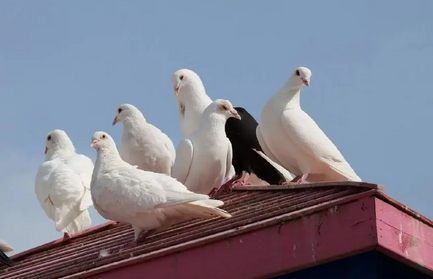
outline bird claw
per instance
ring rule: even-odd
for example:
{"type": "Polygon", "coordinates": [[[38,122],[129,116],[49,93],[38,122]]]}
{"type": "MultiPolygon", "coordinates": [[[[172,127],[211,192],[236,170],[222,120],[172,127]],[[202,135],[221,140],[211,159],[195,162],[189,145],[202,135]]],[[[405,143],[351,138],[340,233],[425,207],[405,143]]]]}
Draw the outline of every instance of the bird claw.
{"type": "Polygon", "coordinates": [[[211,198],[214,198],[220,195],[230,193],[233,186],[234,186],[234,182],[232,181],[228,181],[219,188],[220,189],[215,188],[207,195],[211,198]]]}
{"type": "Polygon", "coordinates": [[[247,181],[235,181],[231,186],[231,188],[239,186],[248,186],[252,185],[251,182],[247,181]]]}
{"type": "Polygon", "coordinates": [[[136,245],[143,243],[149,235],[150,235],[156,230],[151,229],[141,233],[135,241],[136,245]]]}
{"type": "Polygon", "coordinates": [[[234,182],[230,182],[232,183],[226,183],[221,186],[218,190],[217,195],[219,195],[226,194],[231,192],[233,187],[234,187],[234,182]]]}
{"type": "Polygon", "coordinates": [[[63,241],[69,241],[71,239],[71,235],[69,233],[65,232],[64,231],[63,241]]]}
{"type": "Polygon", "coordinates": [[[293,186],[297,185],[304,184],[306,179],[308,175],[304,175],[300,176],[296,176],[293,180],[287,182],[283,182],[282,185],[286,185],[293,186]]]}
{"type": "Polygon", "coordinates": [[[128,243],[120,249],[119,248],[119,252],[121,252],[125,250],[131,249],[136,247],[143,243],[149,235],[155,232],[154,228],[141,233],[140,234],[137,239],[129,243],[128,243]]]}
{"type": "Polygon", "coordinates": [[[218,189],[217,188],[213,188],[212,191],[207,195],[211,198],[215,197],[218,193],[218,189]]]}

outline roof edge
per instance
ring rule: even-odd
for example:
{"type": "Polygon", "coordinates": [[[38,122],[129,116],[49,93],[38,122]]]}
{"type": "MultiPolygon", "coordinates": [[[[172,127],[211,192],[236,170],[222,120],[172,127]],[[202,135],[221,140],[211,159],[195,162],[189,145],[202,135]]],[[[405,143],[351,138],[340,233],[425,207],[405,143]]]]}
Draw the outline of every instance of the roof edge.
{"type": "Polygon", "coordinates": [[[260,190],[264,191],[264,190],[268,191],[277,190],[293,190],[304,189],[319,188],[346,187],[363,188],[379,190],[384,190],[385,186],[381,184],[377,184],[365,182],[343,181],[339,181],[337,182],[331,182],[311,183],[296,185],[278,185],[256,186],[236,186],[231,190],[238,191],[251,191],[260,190]]]}
{"type": "Polygon", "coordinates": [[[416,211],[396,200],[392,198],[386,194],[382,192],[376,191],[376,196],[380,199],[392,205],[398,209],[406,213],[412,217],[428,225],[433,228],[433,220],[432,220],[416,211]]]}
{"type": "Polygon", "coordinates": [[[62,246],[62,245],[66,245],[70,243],[79,238],[83,237],[102,231],[117,227],[120,223],[113,221],[108,221],[108,222],[92,227],[81,232],[70,236],[72,237],[66,240],[63,238],[58,239],[41,245],[11,256],[11,260],[18,260],[25,257],[50,249],[62,246]]]}
{"type": "Polygon", "coordinates": [[[122,278],[127,274],[131,276],[146,273],[150,274],[162,268],[161,278],[178,278],[180,270],[163,268],[169,265],[183,266],[182,272],[187,272],[186,278],[198,278],[195,269],[190,269],[191,264],[197,264],[197,258],[212,258],[223,264],[228,264],[228,269],[221,269],[218,265],[212,264],[206,268],[205,274],[200,274],[205,278],[239,278],[239,272],[245,272],[244,268],[239,266],[235,259],[242,258],[249,262],[254,274],[267,277],[271,273],[293,271],[366,251],[374,250],[377,246],[377,235],[370,230],[375,218],[366,218],[374,214],[374,190],[354,194],[307,208],[299,212],[292,212],[234,229],[193,240],[146,254],[136,256],[106,265],[93,268],[72,275],[68,275],[61,278],[68,279],[91,278],[97,279],[106,278],[122,278]],[[296,235],[308,237],[308,243],[315,243],[320,241],[320,250],[308,245],[296,249],[297,239],[296,235]],[[250,245],[255,247],[253,251],[263,250],[267,246],[273,255],[265,259],[257,253],[252,257],[248,257],[251,253],[250,245]],[[327,221],[336,218],[344,220],[344,229],[338,228],[327,221]],[[336,244],[333,240],[335,236],[332,232],[343,235],[342,241],[336,244]],[[275,257],[292,258],[285,261],[283,267],[280,261],[275,261],[275,257]],[[229,250],[237,250],[236,255],[230,256],[229,250]],[[259,241],[264,238],[270,237],[274,241],[259,241]],[[343,206],[345,210],[334,210],[336,206],[343,206]],[[361,239],[353,242],[352,234],[361,239]],[[360,218],[366,221],[352,223],[360,218]],[[301,218],[300,224],[292,221],[301,218]],[[361,215],[353,214],[354,210],[361,215]],[[145,260],[147,264],[139,264],[145,260]]]}
{"type": "Polygon", "coordinates": [[[298,211],[285,214],[267,219],[251,224],[235,228],[222,232],[193,240],[158,250],[145,254],[134,256],[134,253],[130,253],[131,257],[123,260],[77,273],[61,278],[78,278],[84,278],[115,269],[121,268],[145,261],[148,261],[168,255],[177,253],[194,248],[237,236],[254,231],[259,230],[279,224],[284,224],[299,218],[308,216],[336,206],[350,203],[366,197],[373,196],[376,191],[373,189],[368,191],[353,194],[306,208],[298,211]]]}
{"type": "Polygon", "coordinates": [[[413,267],[429,275],[433,275],[433,237],[431,224],[426,223],[421,219],[415,217],[406,210],[403,210],[386,200],[380,198],[375,196],[376,218],[376,228],[378,236],[379,251],[388,255],[397,260],[413,267]]]}

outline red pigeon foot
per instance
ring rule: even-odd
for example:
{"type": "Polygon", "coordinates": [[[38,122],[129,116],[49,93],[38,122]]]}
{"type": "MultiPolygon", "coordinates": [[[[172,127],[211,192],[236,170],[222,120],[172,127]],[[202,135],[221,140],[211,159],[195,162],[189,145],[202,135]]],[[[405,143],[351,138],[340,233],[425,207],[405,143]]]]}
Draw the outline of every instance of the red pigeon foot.
{"type": "Polygon", "coordinates": [[[153,228],[152,230],[148,230],[144,232],[143,231],[135,241],[137,245],[144,242],[147,237],[153,233],[154,233],[155,230],[153,228]]]}
{"type": "Polygon", "coordinates": [[[251,182],[247,181],[235,181],[232,185],[232,189],[233,187],[242,186],[247,186],[252,185],[251,182]]]}
{"type": "Polygon", "coordinates": [[[290,186],[299,185],[305,183],[306,177],[307,179],[308,174],[307,174],[300,176],[296,176],[292,181],[288,182],[283,182],[282,185],[292,185],[290,186]]]}
{"type": "Polygon", "coordinates": [[[71,239],[71,235],[69,233],[65,232],[64,233],[63,240],[61,241],[69,241],[71,239]]]}
{"type": "Polygon", "coordinates": [[[213,188],[212,191],[207,195],[211,198],[212,198],[216,196],[218,192],[218,189],[217,188],[213,188]]]}

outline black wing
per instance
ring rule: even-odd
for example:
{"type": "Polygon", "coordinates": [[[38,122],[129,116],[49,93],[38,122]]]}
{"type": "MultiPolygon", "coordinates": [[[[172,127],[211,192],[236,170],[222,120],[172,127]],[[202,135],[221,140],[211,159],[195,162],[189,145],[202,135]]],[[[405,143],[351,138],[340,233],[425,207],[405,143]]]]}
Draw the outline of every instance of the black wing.
{"type": "Polygon", "coordinates": [[[0,250],[0,262],[6,265],[11,267],[12,266],[15,264],[14,261],[11,260],[4,252],[0,250]]]}
{"type": "Polygon", "coordinates": [[[233,151],[233,158],[232,163],[235,169],[236,174],[238,175],[245,171],[249,173],[254,172],[257,176],[257,177],[271,184],[280,184],[285,181],[284,176],[268,162],[253,150],[263,151],[258,141],[256,134],[257,122],[252,115],[248,113],[248,111],[241,107],[235,107],[241,117],[241,120],[233,118],[228,118],[225,128],[226,134],[232,145],[233,151]]]}

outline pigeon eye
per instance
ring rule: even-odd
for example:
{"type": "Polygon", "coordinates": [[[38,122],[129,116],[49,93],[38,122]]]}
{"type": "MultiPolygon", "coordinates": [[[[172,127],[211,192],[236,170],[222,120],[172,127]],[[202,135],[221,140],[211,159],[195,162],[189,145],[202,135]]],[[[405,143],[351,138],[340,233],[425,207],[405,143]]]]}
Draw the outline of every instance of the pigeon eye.
{"type": "Polygon", "coordinates": [[[229,110],[229,106],[225,104],[222,104],[221,109],[222,107],[222,110],[228,111],[229,110]]]}
{"type": "Polygon", "coordinates": [[[50,134],[47,138],[48,142],[49,141],[51,140],[51,136],[50,134]]]}
{"type": "Polygon", "coordinates": [[[118,113],[121,113],[122,112],[122,108],[119,108],[118,111],[118,113]]]}
{"type": "Polygon", "coordinates": [[[182,80],[184,79],[184,75],[180,75],[179,79],[182,80]]]}
{"type": "Polygon", "coordinates": [[[295,72],[297,76],[300,76],[300,74],[299,70],[295,70],[297,71],[295,72]]]}
{"type": "Polygon", "coordinates": [[[102,139],[105,139],[106,137],[105,133],[103,136],[102,134],[102,139]]]}

